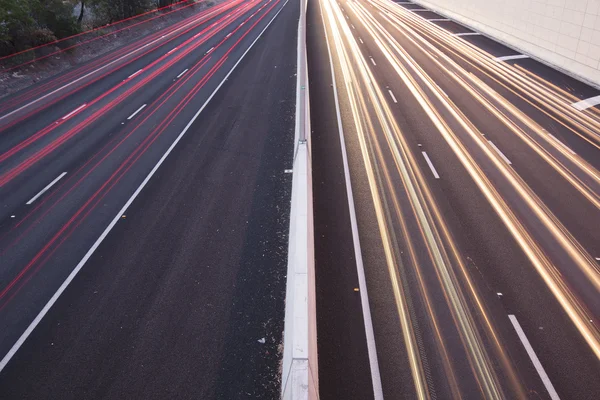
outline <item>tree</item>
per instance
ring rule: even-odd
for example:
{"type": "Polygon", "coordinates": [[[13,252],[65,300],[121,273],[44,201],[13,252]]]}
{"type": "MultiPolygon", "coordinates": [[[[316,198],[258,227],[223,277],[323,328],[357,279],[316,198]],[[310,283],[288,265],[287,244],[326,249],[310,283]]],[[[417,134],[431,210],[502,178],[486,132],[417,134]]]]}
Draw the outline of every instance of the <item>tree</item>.
{"type": "Polygon", "coordinates": [[[105,23],[110,23],[137,15],[141,13],[145,12],[154,8],[155,4],[153,0],[90,0],[94,7],[94,10],[105,23]]]}
{"type": "Polygon", "coordinates": [[[85,0],[81,0],[80,7],[80,11],[78,19],[78,24],[81,26],[84,15],[85,5],[85,0]]]}
{"type": "Polygon", "coordinates": [[[0,55],[5,55],[41,45],[79,32],[79,28],[73,14],[71,5],[60,0],[0,0],[0,55]]]}

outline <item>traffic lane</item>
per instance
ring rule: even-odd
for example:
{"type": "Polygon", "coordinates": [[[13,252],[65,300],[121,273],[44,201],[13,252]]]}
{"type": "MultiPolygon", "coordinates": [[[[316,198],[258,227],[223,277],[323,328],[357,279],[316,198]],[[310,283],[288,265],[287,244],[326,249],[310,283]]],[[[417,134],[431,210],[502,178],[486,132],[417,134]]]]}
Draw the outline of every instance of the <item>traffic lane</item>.
{"type": "MultiPolygon", "coordinates": [[[[238,34],[234,29],[243,30],[238,24],[248,18],[250,11],[246,11],[240,19],[233,20],[229,25],[224,25],[220,31],[214,32],[215,36],[202,43],[193,43],[174,52],[159,63],[152,68],[146,66],[146,70],[125,81],[119,80],[120,87],[94,104],[86,105],[82,111],[71,117],[68,116],[84,104],[81,98],[70,112],[53,116],[61,125],[50,124],[50,131],[3,163],[0,171],[8,173],[30,157],[37,154],[51,143],[64,140],[67,133],[72,137],[58,149],[62,152],[63,156],[47,165],[33,165],[34,170],[26,174],[22,174],[12,181],[4,185],[0,191],[8,196],[3,198],[3,208],[2,213],[6,219],[10,215],[15,215],[14,209],[32,197],[56,176],[67,170],[73,170],[73,163],[80,163],[87,159],[81,157],[82,152],[87,154],[91,150],[78,147],[78,151],[69,151],[84,141],[94,148],[108,139],[115,130],[121,130],[120,124],[130,125],[132,116],[144,105],[149,105],[145,112],[149,111],[153,102],[167,90],[186,78],[182,72],[188,70],[203,59],[214,63],[218,58],[220,47],[209,58],[206,54],[214,49],[220,42],[225,41],[221,47],[233,45],[238,34]],[[89,124],[90,115],[97,119],[93,128],[85,128],[83,124],[89,124]],[[71,128],[88,129],[74,134],[71,128]],[[99,112],[111,116],[105,119],[99,112]],[[95,136],[96,140],[90,140],[89,135],[95,136]],[[122,105],[118,105],[115,101],[120,101],[122,105]],[[68,117],[67,121],[62,120],[68,117]]],[[[134,115],[139,119],[144,113],[138,113],[134,115]]],[[[44,157],[53,157],[53,152],[44,157]]],[[[48,164],[49,160],[41,160],[48,164]]]]}
{"type": "Polygon", "coordinates": [[[314,220],[317,317],[319,380],[319,395],[321,399],[373,398],[373,391],[360,293],[354,290],[359,287],[350,218],[334,95],[332,88],[331,67],[319,2],[311,0],[307,6],[307,54],[308,62],[312,141],[313,198],[314,220]]]}
{"type": "MultiPolygon", "coordinates": [[[[210,8],[199,14],[163,30],[149,36],[139,43],[127,45],[110,53],[105,57],[100,58],[85,66],[64,74],[43,84],[35,85],[31,92],[24,92],[22,102],[7,103],[13,111],[3,112],[0,118],[6,127],[10,126],[30,117],[42,110],[53,105],[64,97],[82,90],[87,90],[90,85],[94,87],[96,82],[104,77],[111,77],[125,79],[131,74],[136,72],[140,68],[134,68],[139,64],[144,65],[143,61],[151,62],[173,48],[191,39],[217,24],[223,23],[226,17],[240,9],[252,4],[236,1],[232,1],[210,8]]],[[[99,90],[103,89],[104,85],[100,83],[99,90]]]]}
{"type": "MultiPolygon", "coordinates": [[[[435,179],[432,173],[426,174],[431,181],[437,203],[441,208],[443,217],[448,218],[454,237],[458,240],[467,258],[471,259],[481,291],[487,294],[486,306],[497,309],[492,320],[501,331],[505,332],[512,349],[513,359],[522,359],[516,366],[535,375],[506,315],[512,312],[513,308],[499,310],[498,303],[508,301],[519,306],[518,310],[527,309],[525,320],[528,327],[537,323],[541,326],[548,326],[548,320],[553,327],[552,332],[526,331],[538,353],[538,345],[542,348],[539,353],[556,355],[543,357],[542,363],[554,382],[559,380],[561,389],[578,395],[594,393],[598,389],[585,378],[578,382],[579,393],[572,388],[573,379],[580,377],[567,371],[582,370],[581,365],[595,365],[595,360],[588,347],[549,291],[532,268],[520,268],[531,263],[524,256],[509,233],[505,230],[501,222],[448,147],[430,132],[437,132],[433,125],[425,129],[418,127],[428,121],[404,85],[396,84],[393,88],[398,103],[388,102],[398,113],[397,121],[409,121],[411,125],[402,131],[411,135],[418,135],[413,143],[414,147],[426,151],[441,179],[435,179]],[[566,365],[558,366],[555,359],[563,360],[566,365]],[[434,190],[441,185],[444,191],[434,190]],[[411,108],[417,116],[411,117],[411,108]]],[[[382,90],[390,82],[398,80],[395,72],[384,62],[378,60],[377,67],[371,68],[377,76],[383,76],[385,84],[380,83],[382,90]]],[[[421,160],[423,171],[431,171],[424,158],[421,160]]]]}
{"type": "Polygon", "coordinates": [[[3,116],[8,111],[13,110],[27,104],[33,99],[52,92],[56,89],[60,89],[65,83],[76,81],[73,85],[79,82],[78,78],[86,79],[88,73],[95,73],[96,69],[104,70],[105,67],[109,72],[125,65],[134,58],[154,49],[175,39],[171,34],[183,34],[182,26],[189,29],[194,27],[194,22],[202,22],[208,17],[216,15],[218,11],[233,5],[237,1],[228,1],[190,16],[159,31],[142,37],[142,39],[119,47],[92,59],[84,62],[75,68],[62,72],[37,83],[23,90],[3,98],[0,109],[3,116]]]}
{"type": "Polygon", "coordinates": [[[196,112],[211,95],[243,53],[281,6],[281,2],[272,2],[258,18],[256,27],[248,23],[249,34],[235,38],[241,43],[228,56],[223,67],[214,69],[211,80],[203,71],[204,86],[197,86],[198,94],[191,90],[191,81],[182,91],[192,101],[186,105],[180,98],[164,104],[131,135],[117,139],[123,142],[117,147],[113,146],[102,150],[94,160],[68,178],[50,194],[52,198],[47,203],[43,203],[28,216],[27,223],[17,227],[3,238],[3,259],[8,261],[3,273],[6,280],[2,290],[2,321],[5,325],[2,330],[1,347],[6,353],[41,307],[70,272],[133,192],[140,184],[196,112]],[[167,113],[177,113],[168,118],[164,118],[167,113]]]}
{"type": "MultiPolygon", "coordinates": [[[[493,152],[498,153],[510,167],[542,201],[544,207],[548,207],[552,213],[591,257],[600,252],[598,245],[600,238],[594,228],[594,219],[588,217],[596,213],[595,205],[574,188],[554,169],[529,148],[521,145],[519,141],[515,141],[515,134],[489,112],[454,81],[448,78],[448,70],[436,64],[401,34],[396,34],[396,38],[418,64],[443,89],[443,93],[455,102],[468,121],[481,131],[487,140],[491,140],[493,152]]],[[[461,134],[461,140],[473,154],[476,160],[497,187],[503,189],[501,193],[528,228],[537,235],[539,231],[538,239],[547,249],[551,249],[553,260],[593,314],[600,308],[597,296],[597,290],[583,272],[577,268],[571,268],[570,258],[558,252],[556,239],[546,229],[522,198],[514,192],[510,184],[496,169],[468,135],[461,134]]],[[[369,49],[369,41],[366,42],[368,50],[364,55],[375,57],[380,63],[386,59],[377,45],[369,49]]],[[[591,195],[595,197],[593,182],[584,182],[591,186],[591,195]]],[[[359,32],[368,40],[369,32],[359,32]]],[[[388,31],[394,30],[390,25],[385,24],[388,31]]],[[[387,77],[390,87],[396,85],[387,77]]],[[[359,30],[358,21],[353,21],[359,30]]],[[[438,103],[439,108],[443,109],[442,103],[438,103]]],[[[458,128],[457,132],[462,132],[463,128],[458,128]]],[[[575,178],[580,178],[580,174],[575,174],[575,178]]],[[[391,74],[398,75],[391,69],[391,74]]]]}
{"type": "Polygon", "coordinates": [[[1,391],[12,398],[120,398],[125,397],[162,398],[166,395],[181,398],[276,398],[279,394],[279,367],[283,325],[287,235],[291,178],[285,171],[292,159],[295,99],[295,48],[288,45],[295,40],[298,12],[298,5],[291,2],[223,87],[175,150],[128,212],[127,218],[119,223],[22,349],[0,376],[1,391]]]}
{"type": "MultiPolygon", "coordinates": [[[[579,127],[573,123],[573,115],[569,117],[562,112],[558,112],[544,102],[531,96],[530,92],[519,85],[509,82],[505,79],[485,71],[477,64],[463,58],[468,54],[463,49],[449,48],[425,30],[423,26],[413,23],[410,25],[425,36],[430,38],[430,42],[483,81],[527,114],[535,116],[534,120],[543,126],[551,127],[552,133],[568,143],[579,155],[596,168],[600,168],[600,162],[596,155],[598,148],[597,141],[590,132],[579,132],[579,127]]],[[[504,62],[515,66],[512,71],[518,73],[524,77],[531,78],[538,84],[566,98],[565,108],[576,116],[580,113],[571,107],[571,103],[598,95],[598,90],[531,59],[508,60],[504,62]],[[528,70],[520,68],[521,64],[532,67],[528,70]],[[551,79],[546,82],[542,79],[551,79]]],[[[460,38],[493,56],[519,55],[517,51],[511,49],[486,37],[485,36],[464,36],[460,38]],[[477,41],[486,43],[476,43],[477,41]]],[[[470,32],[465,27],[460,33],[470,32]]],[[[452,30],[448,34],[459,33],[452,30]]]]}
{"type": "MultiPolygon", "coordinates": [[[[538,61],[530,58],[520,60],[516,60],[511,62],[517,64],[557,87],[568,92],[581,99],[597,96],[600,92],[595,88],[583,82],[538,61]]],[[[486,35],[480,34],[481,35],[464,36],[463,39],[481,49],[496,57],[508,55],[513,55],[518,52],[505,45],[494,40],[486,35]]],[[[426,20],[435,19],[434,23],[446,30],[451,34],[470,32],[474,32],[469,28],[453,20],[441,21],[447,18],[432,11],[417,14],[426,20]],[[433,16],[428,14],[433,12],[433,16]]]]}
{"type": "MultiPolygon", "coordinates": [[[[189,21],[169,28],[173,33],[161,31],[153,35],[150,40],[146,40],[132,49],[126,46],[111,53],[110,58],[116,58],[114,66],[108,60],[95,68],[87,66],[79,69],[90,69],[80,81],[76,74],[72,79],[65,81],[66,77],[59,77],[55,80],[63,83],[55,85],[60,87],[51,89],[60,90],[56,94],[49,90],[41,91],[35,98],[27,101],[36,101],[41,100],[41,104],[35,103],[14,115],[3,113],[1,117],[3,124],[2,130],[8,130],[12,127],[13,135],[2,135],[3,143],[8,137],[12,137],[16,140],[23,138],[29,132],[33,133],[37,131],[36,127],[44,126],[55,121],[58,115],[65,115],[80,105],[86,103],[103,94],[108,88],[112,88],[167,54],[171,50],[178,49],[183,45],[189,46],[191,40],[201,40],[206,37],[210,30],[216,25],[218,29],[231,22],[226,17],[252,5],[245,3],[234,8],[234,4],[225,3],[222,7],[213,7],[195,18],[200,22],[189,21]],[[61,90],[64,85],[70,85],[61,90]],[[162,36],[167,39],[161,40],[162,36]]],[[[5,148],[4,144],[0,142],[0,149],[5,148]]],[[[258,8],[260,4],[254,4],[254,9],[258,8]]],[[[249,15],[252,11],[248,10],[245,15],[249,15]]],[[[39,84],[35,86],[42,87],[46,85],[39,84]]],[[[1,103],[6,104],[7,100],[1,103]]]]}
{"type": "MultiPolygon", "coordinates": [[[[513,65],[526,70],[534,74],[540,78],[575,96],[580,99],[585,99],[600,95],[600,90],[570,76],[536,60],[529,58],[530,59],[515,60],[511,62],[513,65]]],[[[592,107],[596,112],[600,111],[599,106],[592,107]]]]}
{"type": "MultiPolygon", "coordinates": [[[[482,67],[480,59],[466,56],[475,54],[466,50],[472,48],[462,44],[462,40],[470,40],[471,36],[466,36],[459,39],[452,39],[457,43],[445,42],[441,38],[450,39],[450,33],[443,33],[437,36],[428,30],[431,24],[424,23],[421,18],[410,13],[402,12],[402,16],[411,18],[409,24],[411,28],[416,30],[422,38],[459,64],[464,69],[480,79],[524,113],[532,116],[539,125],[546,127],[559,137],[566,136],[577,143],[575,151],[590,164],[596,167],[600,167],[600,163],[596,155],[598,147],[590,126],[591,120],[587,119],[589,129],[583,129],[579,119],[585,116],[574,109],[570,104],[580,99],[568,93],[568,87],[564,89],[551,83],[543,82],[543,86],[552,92],[565,98],[560,109],[555,106],[548,108],[546,102],[532,97],[525,85],[515,84],[515,80],[507,79],[508,73],[498,74],[498,68],[505,68],[513,74],[518,75],[522,78],[534,81],[538,86],[542,87],[541,79],[518,67],[520,62],[534,61],[528,59],[518,60],[509,60],[502,63],[496,62],[488,62],[487,66],[482,67]],[[512,68],[500,66],[503,64],[511,64],[517,66],[512,68]]],[[[587,87],[588,91],[584,97],[598,91],[581,83],[577,85],[573,84],[582,90],[587,87]]],[[[554,149],[550,149],[554,156],[560,158],[562,162],[572,163],[554,149]]],[[[385,23],[387,17],[377,13],[374,17],[385,23]]],[[[540,145],[548,149],[548,145],[543,139],[540,145]]],[[[391,29],[394,34],[404,36],[396,29],[391,29]]],[[[390,7],[390,11],[397,11],[400,7],[390,7]]],[[[565,76],[565,80],[570,82],[574,80],[565,76]]],[[[559,150],[563,150],[562,145],[558,145],[559,150]]],[[[495,46],[503,46],[496,43],[495,46]]],[[[468,76],[467,80],[473,79],[468,76]]]]}
{"type": "MultiPolygon", "coordinates": [[[[444,298],[446,289],[441,288],[435,269],[428,260],[427,252],[430,251],[425,243],[420,241],[421,231],[414,220],[410,207],[406,202],[402,179],[396,177],[394,171],[385,171],[386,167],[395,165],[389,150],[384,150],[385,156],[378,162],[381,176],[391,175],[387,190],[393,192],[386,195],[392,217],[394,213],[394,204],[396,200],[404,204],[396,217],[390,218],[389,224],[391,231],[390,235],[397,238],[397,256],[401,279],[399,284],[407,286],[404,290],[408,293],[406,302],[411,304],[411,324],[414,324],[419,345],[419,355],[423,362],[431,391],[449,397],[457,394],[452,389],[454,385],[458,386],[458,391],[464,395],[478,393],[480,389],[473,375],[464,346],[456,331],[447,302],[444,298]],[[443,350],[439,344],[440,339],[445,343],[453,375],[461,377],[454,383],[443,366],[443,350]],[[418,257],[417,264],[413,263],[409,255],[411,251],[406,246],[410,241],[418,257]],[[400,225],[406,225],[406,232],[400,225]],[[442,338],[436,337],[436,330],[442,338]],[[434,317],[437,327],[432,321],[434,317]]],[[[508,340],[512,345],[507,345],[500,351],[505,352],[508,346],[514,350],[513,356],[527,362],[527,357],[520,349],[518,339],[507,335],[508,340]]],[[[523,373],[518,376],[528,383],[527,388],[543,389],[537,377],[529,371],[529,374],[523,373]]],[[[470,307],[478,320],[479,328],[485,333],[485,322],[477,307],[473,304],[474,300],[470,299],[470,307]]],[[[511,387],[508,379],[498,379],[505,393],[511,393],[508,397],[516,396],[518,389],[511,387]]],[[[494,338],[487,337],[490,355],[494,359],[502,359],[503,354],[494,355],[494,338]]],[[[407,116],[420,123],[427,118],[421,109],[413,116],[407,116]]],[[[381,148],[386,149],[384,134],[375,129],[375,140],[381,140],[381,148]]],[[[503,370],[502,364],[495,367],[497,375],[506,377],[511,373],[503,370]]],[[[383,377],[388,367],[382,361],[381,366],[383,377]]],[[[494,316],[506,322],[506,314],[494,316]]],[[[407,368],[408,360],[402,359],[403,368],[407,368]]],[[[378,265],[378,269],[386,269],[385,263],[378,265]]],[[[381,350],[381,338],[375,337],[381,350]]],[[[429,168],[425,164],[424,171],[429,175],[429,168]]],[[[410,96],[410,93],[400,93],[401,96],[410,96]]],[[[399,358],[404,352],[393,354],[399,358]]],[[[369,287],[370,293],[378,289],[369,287]]],[[[361,169],[360,156],[357,168],[361,169]]],[[[383,379],[385,392],[387,382],[383,379]]],[[[401,334],[396,327],[396,336],[401,334]]],[[[503,343],[502,337],[496,339],[503,343]]],[[[406,387],[399,389],[406,391],[406,387]]],[[[377,236],[377,230],[373,234],[377,236]]],[[[468,294],[468,290],[462,289],[468,294]]],[[[414,146],[418,149],[416,142],[414,146]]]]}
{"type": "MultiPolygon", "coordinates": [[[[351,108],[348,103],[344,103],[345,95],[342,91],[340,98],[342,105],[342,118],[350,118],[344,120],[349,152],[352,179],[361,192],[354,190],[357,207],[361,239],[373,246],[363,244],[368,287],[374,298],[372,309],[384,394],[393,398],[402,397],[411,398],[415,397],[415,389],[409,366],[409,356],[402,338],[402,326],[399,321],[399,311],[395,302],[390,275],[395,276],[388,268],[382,248],[381,234],[377,225],[369,185],[366,178],[357,181],[356,176],[364,176],[364,165],[362,161],[360,146],[352,127],[354,122],[352,116],[347,114],[351,108]],[[373,229],[363,231],[363,226],[373,229]]],[[[406,236],[398,226],[398,221],[390,221],[391,230],[390,235],[396,238],[394,258],[399,261],[392,267],[400,269],[401,280],[397,283],[408,293],[405,300],[410,310],[410,323],[414,328],[418,346],[417,352],[425,373],[428,390],[448,397],[455,393],[449,389],[454,383],[449,382],[440,366],[443,362],[438,351],[439,337],[436,338],[436,327],[430,326],[431,317],[428,310],[424,310],[423,302],[427,300],[419,293],[421,284],[415,277],[419,272],[428,276],[435,286],[435,273],[429,264],[416,267],[404,258],[409,251],[406,244],[413,233],[415,237],[420,235],[419,230],[413,228],[406,236]]],[[[448,346],[454,355],[461,353],[459,357],[451,357],[456,369],[453,373],[461,377],[459,390],[466,394],[480,392],[473,380],[468,378],[472,376],[472,371],[460,350],[464,349],[453,330],[454,324],[451,320],[441,336],[458,346],[448,346]]],[[[386,142],[381,131],[374,127],[367,129],[379,140],[386,142]]],[[[391,179],[401,193],[403,184],[401,180],[395,178],[391,179]]],[[[394,164],[393,160],[377,162],[380,168],[394,164]]],[[[403,197],[400,192],[395,196],[389,196],[387,203],[393,208],[393,197],[403,197]]],[[[449,312],[437,317],[448,322],[449,312]]],[[[438,288],[436,300],[445,303],[438,288]]],[[[415,251],[422,253],[427,251],[420,244],[415,251]]],[[[412,218],[409,212],[403,217],[407,220],[412,218]]],[[[344,78],[337,81],[350,80],[354,82],[354,78],[344,78]]],[[[386,173],[382,171],[380,176],[385,177],[386,173]]]]}

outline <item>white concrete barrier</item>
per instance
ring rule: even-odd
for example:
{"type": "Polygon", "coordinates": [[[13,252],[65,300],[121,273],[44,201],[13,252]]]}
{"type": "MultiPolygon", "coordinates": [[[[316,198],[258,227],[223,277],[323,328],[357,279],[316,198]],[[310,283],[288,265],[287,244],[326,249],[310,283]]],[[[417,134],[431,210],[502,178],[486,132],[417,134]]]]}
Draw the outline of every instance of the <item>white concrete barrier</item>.
{"type": "Polygon", "coordinates": [[[282,366],[282,398],[288,400],[310,400],[318,398],[318,372],[314,259],[314,248],[310,130],[310,115],[308,85],[306,51],[306,0],[300,0],[300,16],[298,34],[296,117],[296,129],[294,153],[292,192],[288,254],[288,273],[287,277],[283,357],[282,366]]]}
{"type": "Polygon", "coordinates": [[[414,2],[441,14],[489,36],[570,75],[595,86],[600,86],[600,0],[425,0],[414,0],[414,2]]]}

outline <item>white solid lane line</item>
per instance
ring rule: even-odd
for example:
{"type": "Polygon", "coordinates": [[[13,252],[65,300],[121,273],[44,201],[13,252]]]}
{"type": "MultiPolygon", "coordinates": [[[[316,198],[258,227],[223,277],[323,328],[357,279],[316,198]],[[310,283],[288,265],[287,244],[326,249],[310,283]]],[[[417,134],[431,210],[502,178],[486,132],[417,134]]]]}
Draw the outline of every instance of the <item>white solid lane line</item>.
{"type": "Polygon", "coordinates": [[[376,66],[377,65],[375,61],[371,56],[370,59],[373,65],[376,66]]]}
{"type": "Polygon", "coordinates": [[[23,344],[66,289],[116,224],[122,217],[126,211],[158,169],[173,150],[201,113],[247,54],[283,9],[289,0],[286,1],[279,10],[267,24],[238,60],[200,108],[160,159],[144,180],[102,233],[100,236],[65,280],[13,345],[7,353],[0,361],[0,373],[23,344]]]}
{"type": "Polygon", "coordinates": [[[533,349],[529,341],[519,323],[517,319],[514,315],[508,315],[510,320],[529,356],[532,362],[552,400],[560,400],[560,399],[551,382],[533,349]]]}
{"type": "Polygon", "coordinates": [[[433,174],[436,179],[439,179],[440,177],[432,163],[430,159],[425,151],[422,151],[422,153],[425,159],[433,174]]]}
{"type": "Polygon", "coordinates": [[[127,79],[131,79],[133,77],[137,75],[141,72],[142,72],[143,69],[141,69],[137,71],[129,76],[127,79]]]}
{"type": "Polygon", "coordinates": [[[571,106],[580,111],[582,111],[588,108],[590,108],[600,104],[600,95],[592,97],[582,100],[578,102],[571,104],[571,106]]]}
{"type": "Polygon", "coordinates": [[[488,142],[496,152],[507,164],[511,165],[512,163],[500,150],[491,140],[488,140],[488,142]]]}
{"type": "Polygon", "coordinates": [[[178,75],[177,76],[176,78],[179,78],[189,70],[187,68],[184,70],[178,75]]]}
{"type": "Polygon", "coordinates": [[[29,200],[26,204],[29,205],[33,203],[34,202],[47,191],[62,178],[68,173],[64,172],[61,174],[51,182],[45,187],[37,194],[29,200]]]}
{"type": "Polygon", "coordinates": [[[564,148],[572,154],[576,154],[574,151],[561,141],[553,135],[549,133],[548,132],[549,137],[550,137],[562,147],[564,148]]]}
{"type": "Polygon", "coordinates": [[[70,117],[74,114],[76,113],[86,106],[86,104],[84,104],[82,105],[71,112],[63,117],[62,116],[62,120],[65,120],[70,117]]]}
{"type": "MultiPolygon", "coordinates": [[[[342,121],[333,60],[327,29],[325,29],[325,42],[327,46],[331,73],[337,120],[338,130],[340,141],[346,187],[346,192],[349,209],[350,219],[354,248],[354,258],[356,262],[357,274],[360,292],[361,304],[367,347],[374,397],[375,400],[383,400],[383,393],[380,370],[378,360],[368,293],[366,282],[366,277],[357,223],[357,219],[350,175],[348,158],[342,121]]],[[[322,23],[325,24],[322,4],[318,4],[321,10],[322,23]]]]}
{"type": "Polygon", "coordinates": [[[392,91],[388,89],[388,91],[391,97],[395,104],[396,102],[397,104],[397,100],[394,95],[392,91]]]}
{"type": "Polygon", "coordinates": [[[455,36],[460,37],[465,36],[478,36],[482,34],[478,32],[465,32],[463,33],[457,33],[452,35],[455,36]]]}
{"type": "Polygon", "coordinates": [[[130,120],[136,115],[143,109],[145,108],[147,104],[143,104],[143,105],[127,118],[127,120],[130,120]]]}
{"type": "Polygon", "coordinates": [[[505,61],[523,59],[530,58],[528,55],[520,54],[516,55],[506,56],[501,57],[497,57],[493,60],[500,62],[501,61],[505,61]]]}

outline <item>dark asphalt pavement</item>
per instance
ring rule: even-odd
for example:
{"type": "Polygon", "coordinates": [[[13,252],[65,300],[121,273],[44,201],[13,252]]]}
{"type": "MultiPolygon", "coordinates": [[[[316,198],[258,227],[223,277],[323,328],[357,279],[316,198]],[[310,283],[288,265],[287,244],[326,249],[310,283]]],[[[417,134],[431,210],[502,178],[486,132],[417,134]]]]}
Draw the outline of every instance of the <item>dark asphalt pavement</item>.
{"type": "MultiPolygon", "coordinates": [[[[351,303],[343,287],[353,283],[352,274],[356,267],[349,255],[350,226],[343,210],[348,204],[341,176],[327,169],[341,156],[333,144],[339,138],[336,125],[330,126],[336,112],[330,82],[321,80],[329,67],[326,41],[331,47],[354,196],[384,397],[414,399],[419,388],[430,398],[492,398],[476,360],[489,360],[490,388],[496,388],[501,398],[550,398],[549,392],[508,315],[516,318],[560,399],[595,399],[600,392],[598,358],[544,278],[545,268],[536,269],[520,238],[507,227],[504,217],[508,211],[547,262],[560,273],[550,276],[565,285],[575,304],[582,305],[590,321],[584,321],[595,335],[600,308],[598,290],[557,239],[557,226],[586,258],[585,264],[596,274],[600,239],[596,227],[600,219],[596,202],[600,187],[594,175],[599,163],[597,133],[588,133],[568,103],[562,108],[547,100],[539,91],[515,84],[512,76],[496,66],[484,63],[474,51],[450,44],[451,33],[471,31],[455,23],[435,22],[449,31],[441,34],[414,19],[444,18],[432,12],[405,13],[400,7],[417,9],[422,7],[378,1],[309,1],[309,20],[317,26],[309,51],[309,77],[323,83],[310,91],[322,117],[313,120],[314,149],[315,217],[319,212],[319,203],[339,204],[334,214],[321,205],[321,213],[327,214],[318,237],[335,244],[316,252],[316,266],[332,259],[341,259],[337,278],[331,270],[316,302],[339,308],[338,325],[327,326],[327,337],[320,336],[320,362],[320,377],[335,376],[335,380],[320,379],[322,398],[334,399],[340,387],[351,387],[359,394],[373,389],[368,379],[357,389],[354,375],[371,373],[365,360],[364,325],[347,321],[360,320],[360,307],[351,303]],[[462,77],[460,67],[475,77],[462,80],[479,79],[505,98],[520,114],[481,90],[479,99],[456,82],[452,74],[462,77]],[[443,136],[423,106],[431,105],[452,135],[443,136]],[[455,115],[458,115],[490,145],[486,152],[455,115]],[[568,146],[591,173],[574,164],[563,144],[551,144],[557,139],[568,146]],[[422,89],[423,103],[419,103],[406,78],[422,89]],[[514,130],[490,110],[499,108],[513,123],[514,130]],[[523,114],[547,131],[538,131],[519,118],[523,114]],[[552,222],[543,223],[536,210],[552,215],[552,222]],[[328,38],[320,30],[323,25],[319,4],[323,6],[328,38]],[[349,355],[347,347],[364,351],[362,358],[349,355]],[[451,114],[444,97],[456,105],[459,114],[451,114]],[[427,82],[439,85],[441,98],[436,97],[427,82]],[[410,323],[409,333],[402,332],[402,314],[410,323]],[[430,80],[426,81],[412,68],[415,64],[430,80]],[[329,182],[328,190],[318,190],[318,182],[329,182]],[[492,201],[500,199],[507,207],[497,209],[492,201]],[[352,339],[356,341],[342,349],[339,342],[352,339]],[[525,200],[519,188],[525,188],[531,201],[525,200]],[[574,182],[585,182],[586,189],[578,188],[574,182]],[[419,360],[413,370],[411,356],[419,360]],[[468,154],[465,164],[458,154],[468,154]],[[424,384],[414,383],[417,375],[424,384]],[[464,339],[472,334],[475,342],[464,339]],[[425,209],[421,218],[416,210],[425,209]],[[555,138],[543,138],[551,132],[555,138]]],[[[530,59],[509,61],[520,74],[532,73],[568,94],[563,96],[574,101],[597,95],[598,91],[530,59]]],[[[514,50],[481,36],[464,36],[464,40],[495,57],[515,54],[514,50]]],[[[320,320],[331,321],[336,312],[323,308],[320,320]]]]}
{"type": "MultiPolygon", "coordinates": [[[[91,84],[68,89],[68,95],[47,106],[59,92],[30,107],[36,114],[23,118],[24,109],[6,118],[0,144],[5,160],[0,163],[2,209],[0,231],[1,270],[0,319],[0,348],[3,358],[115,217],[117,223],[0,374],[0,397],[9,399],[156,398],[278,398],[279,391],[291,177],[283,171],[291,166],[294,134],[296,47],[299,2],[273,1],[225,2],[220,11],[193,25],[193,29],[172,42],[158,41],[145,56],[117,68],[91,84]],[[177,139],[175,147],[122,216],[118,213],[177,139]],[[68,173],[32,203],[25,204],[64,171],[68,173]],[[271,23],[240,63],[240,59],[272,19],[271,23]],[[92,104],[62,120],[82,104],[92,104]],[[127,118],[146,103],[134,117],[127,118]]],[[[8,110],[21,108],[18,96],[11,96],[8,110]]]]}

